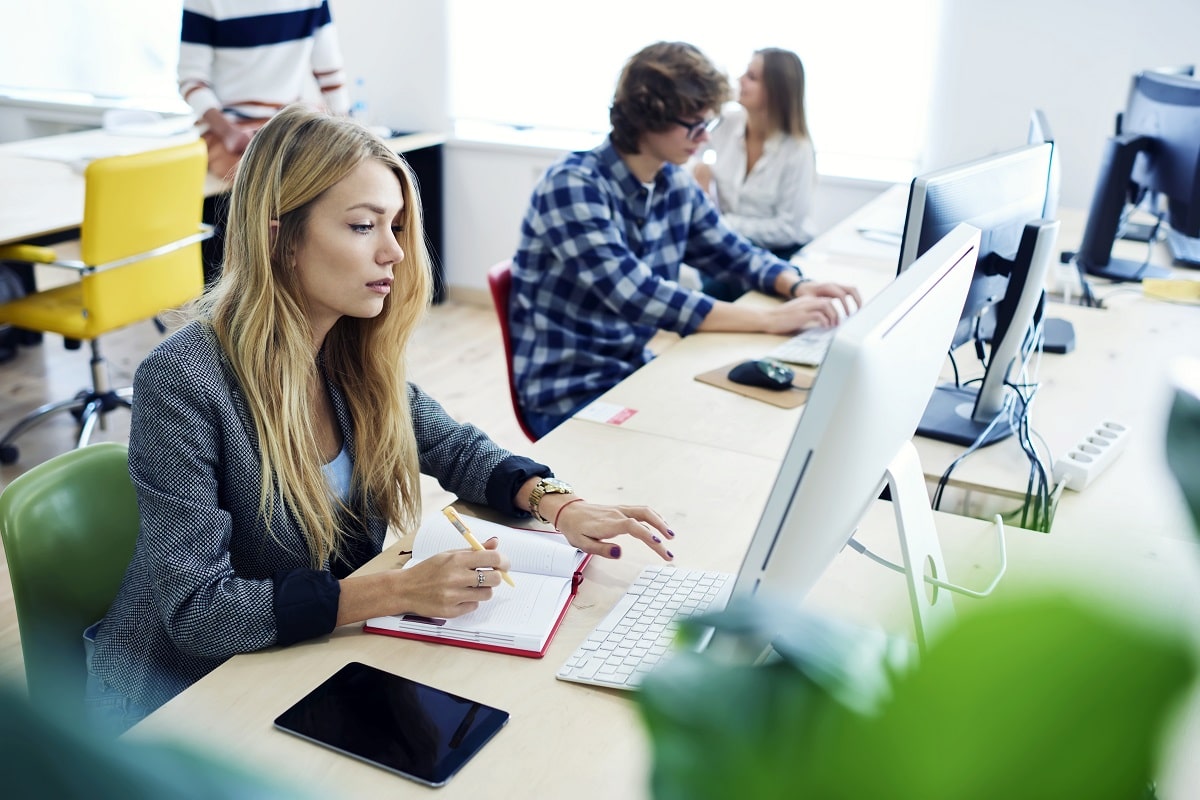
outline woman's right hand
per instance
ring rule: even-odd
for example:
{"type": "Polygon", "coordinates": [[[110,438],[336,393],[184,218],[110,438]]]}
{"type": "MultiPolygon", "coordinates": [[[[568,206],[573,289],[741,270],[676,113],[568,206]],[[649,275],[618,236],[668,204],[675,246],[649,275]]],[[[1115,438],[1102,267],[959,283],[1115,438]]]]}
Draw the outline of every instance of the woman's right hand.
{"type": "Polygon", "coordinates": [[[492,599],[493,589],[501,583],[500,571],[510,569],[509,559],[497,550],[498,539],[492,538],[484,543],[484,550],[461,549],[443,552],[410,567],[399,571],[396,577],[404,607],[394,613],[410,613],[426,617],[447,618],[457,617],[475,610],[480,603],[492,599]]]}

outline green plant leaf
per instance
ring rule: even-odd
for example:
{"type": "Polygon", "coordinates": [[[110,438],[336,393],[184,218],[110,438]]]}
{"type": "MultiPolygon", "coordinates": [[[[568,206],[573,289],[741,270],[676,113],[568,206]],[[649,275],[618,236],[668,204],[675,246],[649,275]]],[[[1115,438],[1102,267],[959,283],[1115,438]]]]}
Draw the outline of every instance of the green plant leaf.
{"type": "MultiPolygon", "coordinates": [[[[923,800],[974,798],[1143,798],[1154,772],[1163,724],[1195,674],[1194,658],[1182,638],[1062,595],[1044,595],[988,604],[966,617],[931,648],[918,668],[895,680],[893,699],[879,698],[878,713],[864,712],[861,702],[843,702],[877,680],[863,680],[863,671],[830,669],[855,650],[846,639],[824,638],[825,646],[837,652],[798,654],[758,667],[721,661],[710,653],[682,653],[648,677],[638,700],[655,749],[652,788],[657,798],[911,798],[923,800]]],[[[759,633],[743,607],[729,627],[759,633]]],[[[760,620],[781,620],[775,611],[761,608],[760,620]]],[[[802,639],[795,627],[784,638],[793,643],[802,639]]],[[[800,618],[791,624],[812,627],[812,621],[800,618]]]]}

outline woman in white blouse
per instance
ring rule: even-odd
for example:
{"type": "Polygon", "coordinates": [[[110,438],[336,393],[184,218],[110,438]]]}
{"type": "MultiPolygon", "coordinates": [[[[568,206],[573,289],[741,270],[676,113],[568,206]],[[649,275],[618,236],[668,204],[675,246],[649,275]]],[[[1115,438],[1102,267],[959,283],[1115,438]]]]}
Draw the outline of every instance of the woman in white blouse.
{"type": "Polygon", "coordinates": [[[812,238],[808,218],[816,185],[815,152],[808,131],[804,102],[805,80],[802,62],[794,52],[777,48],[766,48],[755,51],[744,74],[739,79],[739,100],[722,108],[722,123],[711,133],[708,147],[699,154],[692,169],[698,181],[714,199],[727,226],[786,260],[812,238]]]}

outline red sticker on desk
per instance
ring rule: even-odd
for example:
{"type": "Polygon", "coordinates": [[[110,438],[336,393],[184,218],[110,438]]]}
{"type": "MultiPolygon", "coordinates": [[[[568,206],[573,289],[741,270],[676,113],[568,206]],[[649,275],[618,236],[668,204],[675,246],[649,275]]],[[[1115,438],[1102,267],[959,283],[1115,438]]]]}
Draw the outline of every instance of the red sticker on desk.
{"type": "Polygon", "coordinates": [[[599,402],[593,402],[575,414],[573,418],[599,422],[604,424],[619,425],[625,422],[637,413],[636,409],[620,406],[615,404],[599,402]]]}

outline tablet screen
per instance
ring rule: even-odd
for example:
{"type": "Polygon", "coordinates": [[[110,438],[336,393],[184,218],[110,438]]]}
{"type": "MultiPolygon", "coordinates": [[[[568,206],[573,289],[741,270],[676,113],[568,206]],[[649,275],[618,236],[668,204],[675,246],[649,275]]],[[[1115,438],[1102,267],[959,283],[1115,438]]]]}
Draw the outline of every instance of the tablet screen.
{"type": "Polygon", "coordinates": [[[350,662],[274,720],[277,728],[428,785],[441,786],[509,720],[508,712],[357,662],[350,662]]]}

